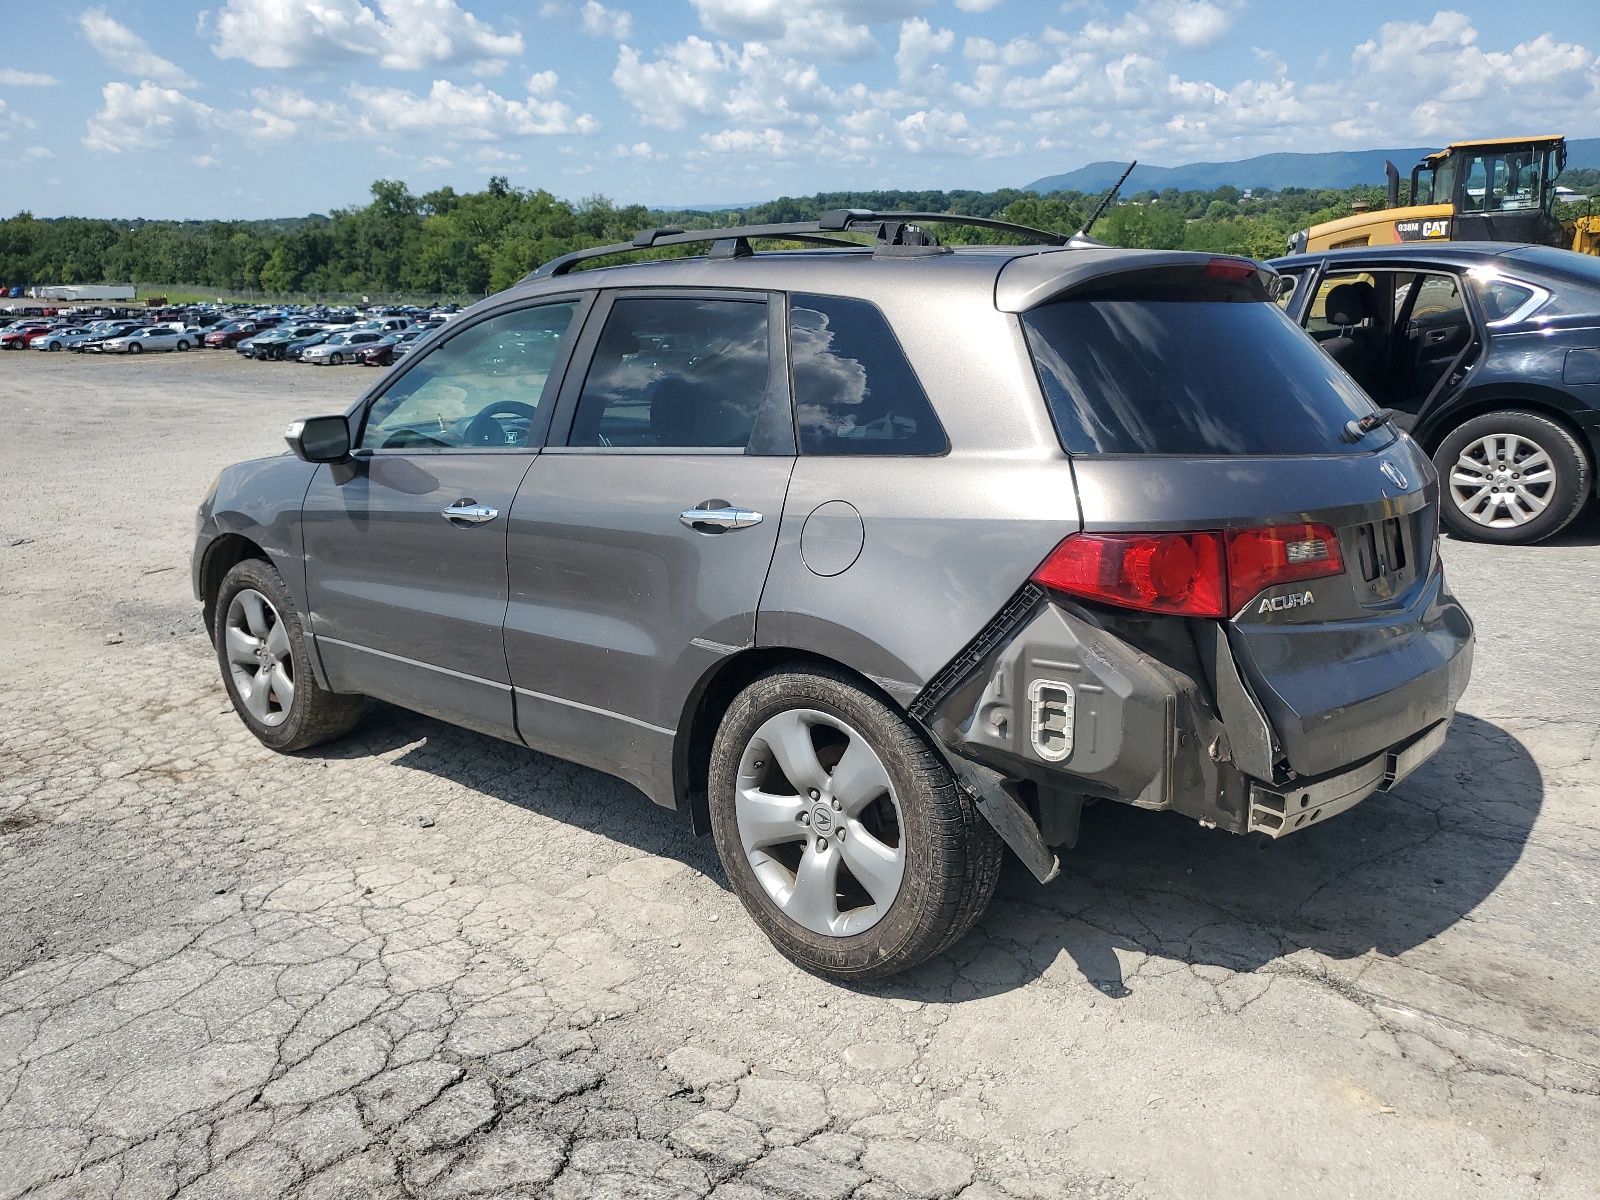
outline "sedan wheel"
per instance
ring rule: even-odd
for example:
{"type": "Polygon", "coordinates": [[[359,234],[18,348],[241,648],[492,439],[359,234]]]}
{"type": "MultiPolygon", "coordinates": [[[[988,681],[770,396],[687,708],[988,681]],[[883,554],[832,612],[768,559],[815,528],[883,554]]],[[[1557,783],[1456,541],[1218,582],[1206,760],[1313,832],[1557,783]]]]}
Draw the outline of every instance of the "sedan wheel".
{"type": "Polygon", "coordinates": [[[807,970],[854,982],[885,978],[920,962],[959,939],[985,910],[998,878],[1003,844],[942,761],[897,710],[844,675],[823,669],[777,670],[755,680],[734,699],[720,723],[708,768],[708,805],[717,848],[731,885],[754,921],[782,953],[807,970]]]}
{"type": "Polygon", "coordinates": [[[749,740],[741,759],[734,804],[741,848],[768,898],[789,918],[814,933],[838,936],[865,931],[883,918],[899,893],[906,863],[900,806],[886,768],[865,738],[848,724],[819,710],[795,708],[770,717],[749,740]]]}
{"type": "Polygon", "coordinates": [[[190,344],[185,340],[179,340],[176,345],[176,351],[183,352],[190,350],[190,344]]]}
{"type": "Polygon", "coordinates": [[[48,345],[48,349],[53,352],[62,350],[62,344],[58,341],[51,341],[48,345]]]}
{"type": "Polygon", "coordinates": [[[282,724],[291,710],[295,697],[294,670],[288,634],[281,615],[260,591],[247,588],[236,593],[230,602],[225,620],[224,635],[232,680],[244,705],[263,726],[272,727],[282,724]]]}
{"type": "Polygon", "coordinates": [[[268,562],[248,558],[229,570],[216,594],[213,622],[216,651],[226,687],[236,711],[253,734],[268,747],[283,752],[303,749],[344,733],[356,723],[362,709],[363,697],[329,692],[318,685],[309,661],[303,622],[281,578],[268,562]]]}
{"type": "Polygon", "coordinates": [[[1531,543],[1555,534],[1577,516],[1590,490],[1591,471],[1585,452],[1569,431],[1550,419],[1532,412],[1514,411],[1488,414],[1467,421],[1445,438],[1434,458],[1443,486],[1442,516],[1453,533],[1469,539],[1514,544],[1531,543]]]}
{"type": "Polygon", "coordinates": [[[127,353],[134,354],[138,354],[143,352],[143,346],[136,342],[132,342],[126,347],[127,353]]]}

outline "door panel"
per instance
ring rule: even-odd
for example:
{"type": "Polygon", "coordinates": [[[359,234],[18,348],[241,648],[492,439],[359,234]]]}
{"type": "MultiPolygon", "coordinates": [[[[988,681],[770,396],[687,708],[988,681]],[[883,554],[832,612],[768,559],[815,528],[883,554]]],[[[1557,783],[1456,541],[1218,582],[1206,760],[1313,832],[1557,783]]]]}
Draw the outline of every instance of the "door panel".
{"type": "Polygon", "coordinates": [[[313,630],[333,687],[372,695],[514,741],[516,722],[502,635],[507,598],[506,532],[516,491],[536,456],[550,412],[544,394],[558,387],[580,303],[576,298],[492,312],[452,333],[403,369],[363,414],[356,455],[350,462],[318,469],[304,503],[307,584],[313,630]]]}
{"type": "Polygon", "coordinates": [[[684,702],[697,680],[726,653],[753,645],[756,611],[774,547],[793,458],[733,454],[642,454],[547,451],[525,482],[512,510],[509,538],[510,599],[504,638],[522,736],[529,745],[624,776],[662,803],[670,794],[670,753],[684,702]],[[680,514],[710,500],[762,514],[760,524],[713,533],[683,526],[680,514]]]}
{"type": "Polygon", "coordinates": [[[347,465],[319,468],[305,499],[303,520],[312,627],[334,688],[361,692],[503,737],[516,738],[501,628],[506,610],[506,518],[532,453],[467,452],[453,453],[388,453],[359,457],[347,465]],[[465,499],[496,511],[498,516],[479,525],[445,518],[443,511],[465,499]]]}
{"type": "Polygon", "coordinates": [[[511,513],[508,562],[510,597],[504,636],[521,735],[529,744],[623,777],[666,806],[674,806],[671,752],[685,701],[700,679],[722,656],[754,644],[756,610],[771,560],[794,454],[783,338],[771,337],[775,302],[764,293],[682,293],[663,289],[607,296],[597,307],[578,357],[588,367],[570,372],[554,428],[571,431],[566,447],[547,449],[524,482],[511,513]],[[787,441],[781,452],[749,453],[787,441]]]}

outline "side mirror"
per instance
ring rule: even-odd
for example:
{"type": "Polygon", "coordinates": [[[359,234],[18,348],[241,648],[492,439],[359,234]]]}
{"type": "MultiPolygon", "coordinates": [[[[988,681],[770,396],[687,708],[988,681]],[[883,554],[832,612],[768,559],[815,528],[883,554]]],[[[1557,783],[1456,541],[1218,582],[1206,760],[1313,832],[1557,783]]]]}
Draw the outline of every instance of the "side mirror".
{"type": "Polygon", "coordinates": [[[289,425],[284,434],[288,446],[297,457],[309,463],[337,463],[345,461],[350,457],[351,445],[350,429],[345,415],[334,415],[308,418],[296,421],[289,425]]]}

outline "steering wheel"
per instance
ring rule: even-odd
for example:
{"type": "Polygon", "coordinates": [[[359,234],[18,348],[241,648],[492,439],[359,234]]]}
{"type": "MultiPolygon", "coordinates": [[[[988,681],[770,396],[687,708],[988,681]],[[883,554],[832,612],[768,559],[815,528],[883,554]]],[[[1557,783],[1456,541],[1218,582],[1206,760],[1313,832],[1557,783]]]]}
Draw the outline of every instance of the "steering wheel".
{"type": "Polygon", "coordinates": [[[497,418],[501,416],[521,417],[531,422],[536,413],[535,407],[525,403],[513,401],[498,401],[481,410],[472,418],[465,432],[464,441],[466,445],[489,446],[522,445],[525,441],[525,433],[513,441],[507,441],[507,431],[497,418]]]}

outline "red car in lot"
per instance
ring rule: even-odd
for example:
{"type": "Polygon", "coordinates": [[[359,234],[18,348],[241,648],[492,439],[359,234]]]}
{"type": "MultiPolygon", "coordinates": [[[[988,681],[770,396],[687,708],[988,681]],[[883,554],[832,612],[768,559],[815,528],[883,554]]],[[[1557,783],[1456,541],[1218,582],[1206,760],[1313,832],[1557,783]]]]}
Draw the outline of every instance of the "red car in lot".
{"type": "Polygon", "coordinates": [[[206,334],[204,338],[205,348],[235,348],[239,342],[275,324],[274,321],[252,320],[248,321],[232,321],[206,334]]]}
{"type": "Polygon", "coordinates": [[[40,323],[27,323],[6,328],[0,334],[0,349],[9,350],[20,350],[26,348],[29,340],[40,333],[48,332],[53,326],[40,323]]]}

